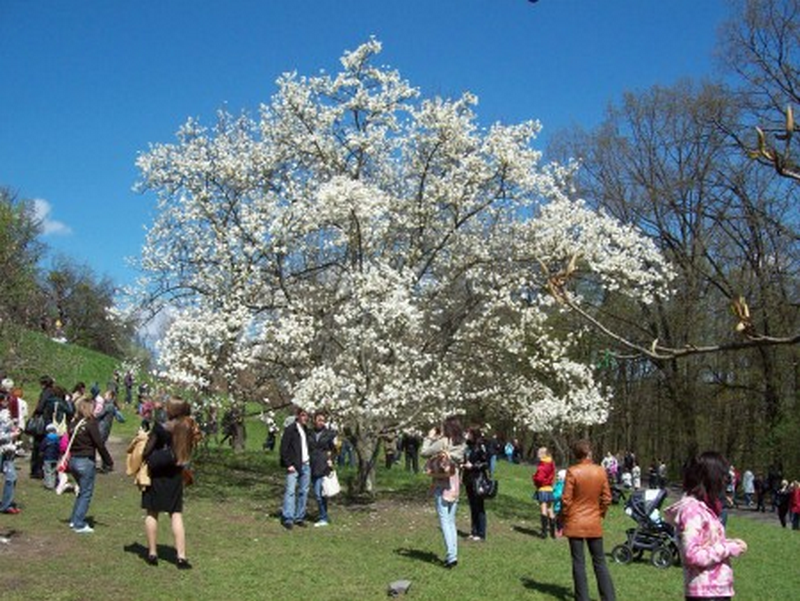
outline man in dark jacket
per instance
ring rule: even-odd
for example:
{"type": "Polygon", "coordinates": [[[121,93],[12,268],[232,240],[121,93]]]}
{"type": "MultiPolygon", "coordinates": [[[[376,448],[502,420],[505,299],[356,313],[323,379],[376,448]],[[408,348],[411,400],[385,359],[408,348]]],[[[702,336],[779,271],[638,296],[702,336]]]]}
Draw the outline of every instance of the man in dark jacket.
{"type": "Polygon", "coordinates": [[[319,509],[318,521],[315,523],[315,527],[327,526],[329,523],[327,507],[327,497],[323,496],[322,486],[325,477],[330,474],[333,464],[332,459],[335,448],[336,431],[327,427],[325,413],[317,412],[314,416],[314,425],[308,439],[311,470],[311,483],[319,509]]]}
{"type": "Polygon", "coordinates": [[[295,525],[304,526],[307,500],[310,482],[310,457],[308,443],[308,433],[306,427],[309,419],[308,412],[303,409],[298,409],[294,420],[287,424],[282,435],[280,450],[280,463],[286,470],[285,490],[282,517],[282,523],[285,528],[290,529],[295,525]]]}

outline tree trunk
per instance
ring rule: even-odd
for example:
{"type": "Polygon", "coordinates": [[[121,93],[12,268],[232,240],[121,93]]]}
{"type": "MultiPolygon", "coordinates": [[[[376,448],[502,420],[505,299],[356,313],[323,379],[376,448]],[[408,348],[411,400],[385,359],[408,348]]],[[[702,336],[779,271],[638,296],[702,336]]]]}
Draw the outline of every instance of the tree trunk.
{"type": "Polygon", "coordinates": [[[353,492],[356,494],[362,494],[375,495],[375,469],[379,450],[379,446],[377,437],[371,434],[363,432],[360,428],[354,444],[356,453],[358,466],[358,471],[353,492]]]}

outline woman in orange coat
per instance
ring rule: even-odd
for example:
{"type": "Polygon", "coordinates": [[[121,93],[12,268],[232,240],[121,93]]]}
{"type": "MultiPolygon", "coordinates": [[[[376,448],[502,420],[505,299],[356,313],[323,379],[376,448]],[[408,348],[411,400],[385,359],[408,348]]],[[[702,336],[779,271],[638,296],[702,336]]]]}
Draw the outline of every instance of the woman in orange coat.
{"type": "Polygon", "coordinates": [[[568,468],[562,498],[562,512],[564,523],[564,534],[569,540],[575,596],[576,601],[589,601],[588,585],[585,571],[584,548],[584,540],[589,549],[600,595],[601,601],[616,601],[613,583],[604,558],[602,521],[611,502],[611,493],[606,473],[602,467],[593,463],[591,446],[588,440],[579,440],[572,445],[572,451],[578,463],[568,468]]]}

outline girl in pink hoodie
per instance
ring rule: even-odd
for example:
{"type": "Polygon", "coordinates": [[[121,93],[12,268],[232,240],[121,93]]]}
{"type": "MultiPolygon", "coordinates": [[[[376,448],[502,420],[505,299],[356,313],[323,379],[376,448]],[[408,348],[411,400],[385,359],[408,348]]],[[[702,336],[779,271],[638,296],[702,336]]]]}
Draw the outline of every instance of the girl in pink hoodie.
{"type": "Polygon", "coordinates": [[[681,500],[669,507],[665,513],[667,521],[675,526],[679,541],[684,573],[684,584],[686,600],[724,600],[733,598],[733,572],[729,559],[747,551],[747,544],[741,539],[726,539],[725,529],[719,518],[722,508],[721,498],[725,488],[725,480],[728,468],[727,463],[718,452],[706,452],[689,461],[684,471],[683,487],[684,495],[681,500]]]}

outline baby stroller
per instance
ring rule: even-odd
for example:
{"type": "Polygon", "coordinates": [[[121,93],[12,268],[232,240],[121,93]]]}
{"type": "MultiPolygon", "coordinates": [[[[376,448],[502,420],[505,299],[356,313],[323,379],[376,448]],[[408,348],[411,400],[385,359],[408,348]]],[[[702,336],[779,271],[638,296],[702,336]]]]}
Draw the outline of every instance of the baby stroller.
{"type": "Polygon", "coordinates": [[[645,551],[650,551],[650,562],[653,566],[663,569],[678,564],[680,560],[679,551],[673,527],[661,518],[659,510],[668,494],[666,489],[635,490],[625,505],[625,513],[631,517],[636,523],[636,527],[626,530],[627,541],[614,547],[611,553],[614,560],[618,563],[627,564],[634,560],[640,560],[645,551]]]}

